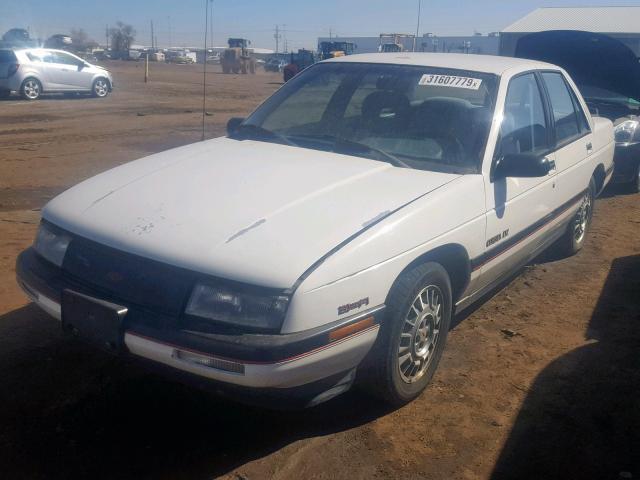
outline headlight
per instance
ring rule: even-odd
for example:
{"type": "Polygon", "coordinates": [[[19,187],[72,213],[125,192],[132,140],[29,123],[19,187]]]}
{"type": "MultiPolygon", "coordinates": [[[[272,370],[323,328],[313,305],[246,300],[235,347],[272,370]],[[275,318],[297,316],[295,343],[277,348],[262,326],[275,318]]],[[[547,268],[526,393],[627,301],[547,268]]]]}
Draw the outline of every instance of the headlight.
{"type": "Polygon", "coordinates": [[[42,223],[39,228],[33,245],[36,252],[49,261],[59,267],[61,267],[69,244],[71,240],[69,236],[56,229],[48,224],[42,223]]]}
{"type": "Polygon", "coordinates": [[[259,295],[251,293],[237,292],[225,287],[221,287],[204,284],[196,284],[186,308],[187,314],[212,320],[221,323],[264,330],[276,330],[280,328],[290,299],[286,296],[274,295],[259,295]]]}
{"type": "Polygon", "coordinates": [[[636,131],[640,122],[636,120],[625,120],[615,126],[615,139],[616,143],[629,143],[637,140],[635,138],[636,131]]]}

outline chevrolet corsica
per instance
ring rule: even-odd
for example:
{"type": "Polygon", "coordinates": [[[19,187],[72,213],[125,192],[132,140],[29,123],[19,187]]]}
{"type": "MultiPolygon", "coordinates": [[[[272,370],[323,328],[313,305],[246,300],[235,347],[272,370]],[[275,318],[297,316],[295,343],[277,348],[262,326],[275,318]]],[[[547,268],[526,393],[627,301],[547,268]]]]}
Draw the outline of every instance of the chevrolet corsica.
{"type": "Polygon", "coordinates": [[[63,328],[106,349],[141,357],[182,376],[199,379],[237,397],[284,399],[312,406],[347,390],[357,379],[393,404],[402,404],[418,396],[431,379],[441,358],[452,318],[552,244],[571,255],[582,247],[592,218],[594,199],[611,178],[615,142],[611,121],[591,116],[572,79],[558,66],[527,60],[475,55],[404,53],[357,55],[333,59],[311,66],[277,91],[246,119],[230,119],[227,136],[163,152],[113,169],[80,183],[47,203],[34,244],[17,261],[18,282],[33,301],[61,322],[63,328]]]}

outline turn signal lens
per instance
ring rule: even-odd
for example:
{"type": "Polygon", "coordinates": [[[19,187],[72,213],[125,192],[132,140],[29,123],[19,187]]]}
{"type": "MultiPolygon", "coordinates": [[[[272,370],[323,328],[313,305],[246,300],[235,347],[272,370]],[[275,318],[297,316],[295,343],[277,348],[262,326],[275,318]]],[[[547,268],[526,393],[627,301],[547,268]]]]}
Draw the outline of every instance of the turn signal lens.
{"type": "Polygon", "coordinates": [[[329,339],[331,342],[339,340],[358,332],[367,329],[375,324],[375,320],[373,316],[371,316],[356,322],[334,330],[329,333],[329,339]]]}

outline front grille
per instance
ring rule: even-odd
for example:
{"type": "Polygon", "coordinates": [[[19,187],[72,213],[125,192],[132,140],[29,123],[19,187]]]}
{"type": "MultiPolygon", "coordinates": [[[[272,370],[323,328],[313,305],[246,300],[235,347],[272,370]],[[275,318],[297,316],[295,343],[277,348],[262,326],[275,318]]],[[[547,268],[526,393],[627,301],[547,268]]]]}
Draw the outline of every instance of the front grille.
{"type": "Polygon", "coordinates": [[[173,266],[110,248],[82,238],[74,237],[68,248],[62,268],[65,275],[70,276],[75,283],[79,283],[98,291],[103,291],[111,297],[159,311],[175,315],[180,314],[195,280],[195,274],[173,266]]]}

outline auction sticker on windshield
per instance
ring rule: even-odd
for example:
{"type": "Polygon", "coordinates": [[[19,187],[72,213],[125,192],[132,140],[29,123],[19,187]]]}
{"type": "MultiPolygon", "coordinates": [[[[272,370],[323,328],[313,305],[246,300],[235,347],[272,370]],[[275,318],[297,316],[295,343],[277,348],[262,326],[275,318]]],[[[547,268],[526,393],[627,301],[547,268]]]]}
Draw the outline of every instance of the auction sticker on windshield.
{"type": "Polygon", "coordinates": [[[425,74],[419,79],[419,85],[424,86],[437,86],[459,88],[478,90],[482,83],[482,79],[449,75],[425,74]]]}

